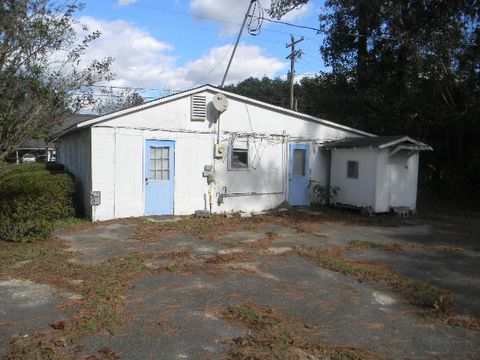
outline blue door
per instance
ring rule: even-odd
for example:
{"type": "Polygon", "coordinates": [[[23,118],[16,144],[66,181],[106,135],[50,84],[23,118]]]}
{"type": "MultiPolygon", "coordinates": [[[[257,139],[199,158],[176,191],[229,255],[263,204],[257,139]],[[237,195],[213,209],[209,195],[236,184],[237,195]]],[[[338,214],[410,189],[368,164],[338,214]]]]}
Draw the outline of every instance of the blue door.
{"type": "Polygon", "coordinates": [[[147,140],[145,150],[145,215],[160,215],[173,214],[174,206],[174,149],[175,143],[172,141],[147,140]]]}
{"type": "Polygon", "coordinates": [[[310,171],[309,166],[309,144],[290,144],[290,152],[289,177],[288,202],[292,205],[309,205],[309,175],[310,171]]]}

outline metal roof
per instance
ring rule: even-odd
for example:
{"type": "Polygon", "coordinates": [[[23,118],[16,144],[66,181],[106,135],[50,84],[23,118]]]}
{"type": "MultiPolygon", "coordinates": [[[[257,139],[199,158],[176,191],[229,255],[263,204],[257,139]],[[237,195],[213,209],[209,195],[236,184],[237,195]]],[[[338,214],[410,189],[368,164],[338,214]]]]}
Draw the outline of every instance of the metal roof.
{"type": "Polygon", "coordinates": [[[366,147],[377,148],[382,149],[400,144],[406,144],[415,146],[420,148],[423,150],[432,150],[431,147],[421,142],[415,140],[405,135],[398,135],[394,136],[389,136],[367,137],[349,137],[334,141],[323,144],[323,147],[330,148],[357,148],[366,147]]]}

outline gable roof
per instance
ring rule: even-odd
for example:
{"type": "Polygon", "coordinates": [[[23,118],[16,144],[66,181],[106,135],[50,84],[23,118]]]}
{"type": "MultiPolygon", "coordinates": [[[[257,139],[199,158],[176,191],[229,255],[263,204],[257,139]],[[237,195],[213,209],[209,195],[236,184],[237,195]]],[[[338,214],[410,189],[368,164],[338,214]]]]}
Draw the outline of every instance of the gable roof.
{"type": "Polygon", "coordinates": [[[98,115],[88,114],[73,114],[65,116],[60,123],[56,124],[49,130],[47,138],[48,141],[53,141],[61,135],[65,133],[69,130],[75,128],[75,126],[79,124],[92,119],[98,117],[98,115]]]}
{"type": "Polygon", "coordinates": [[[73,125],[57,134],[57,137],[60,137],[71,132],[84,128],[90,127],[105,121],[110,120],[159,105],[170,102],[198,93],[205,91],[220,92],[233,99],[254,105],[260,106],[272,111],[294,116],[301,119],[314,122],[363,136],[374,137],[376,135],[326,120],[270,104],[230,92],[220,88],[207,84],[202,86],[150,101],[140,105],[117,111],[90,119],[73,125]]]}
{"type": "Polygon", "coordinates": [[[404,145],[416,146],[420,150],[432,150],[431,147],[421,142],[415,140],[405,135],[398,135],[396,136],[388,136],[366,137],[350,137],[326,143],[323,146],[327,148],[351,148],[370,147],[374,148],[383,149],[397,145],[401,144],[404,145]]]}
{"type": "Polygon", "coordinates": [[[83,114],[75,113],[77,114],[73,114],[69,115],[62,119],[61,123],[57,124],[50,132],[50,134],[58,133],[75,125],[92,119],[98,117],[98,115],[90,114],[83,114]]]}

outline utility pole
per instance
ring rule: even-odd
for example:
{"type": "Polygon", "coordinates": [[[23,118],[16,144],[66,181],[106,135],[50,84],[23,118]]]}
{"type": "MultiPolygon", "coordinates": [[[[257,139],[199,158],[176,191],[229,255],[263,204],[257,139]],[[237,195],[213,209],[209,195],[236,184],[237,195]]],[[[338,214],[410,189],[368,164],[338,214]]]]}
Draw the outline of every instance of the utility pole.
{"type": "Polygon", "coordinates": [[[243,20],[240,31],[238,35],[231,55],[225,72],[220,86],[222,88],[224,87],[225,81],[231,65],[237,48],[244,29],[246,23],[250,13],[252,7],[256,0],[251,0],[248,8],[243,20]]]}
{"type": "Polygon", "coordinates": [[[286,43],[286,48],[292,47],[291,48],[291,53],[285,58],[291,60],[290,75],[290,109],[294,111],[294,84],[295,62],[296,58],[301,56],[302,52],[301,50],[295,50],[295,45],[300,42],[304,40],[304,39],[303,35],[300,39],[296,40],[295,39],[293,35],[291,35],[291,40],[290,44],[286,43]]]}
{"type": "MultiPolygon", "coordinates": [[[[246,13],[245,14],[241,27],[234,46],[225,72],[223,76],[220,88],[224,88],[225,82],[230,68],[238,46],[244,29],[247,22],[249,15],[251,17],[250,12],[254,4],[257,0],[250,0],[250,3],[246,13]]],[[[221,143],[220,142],[220,115],[217,120],[217,144],[221,143]]]]}

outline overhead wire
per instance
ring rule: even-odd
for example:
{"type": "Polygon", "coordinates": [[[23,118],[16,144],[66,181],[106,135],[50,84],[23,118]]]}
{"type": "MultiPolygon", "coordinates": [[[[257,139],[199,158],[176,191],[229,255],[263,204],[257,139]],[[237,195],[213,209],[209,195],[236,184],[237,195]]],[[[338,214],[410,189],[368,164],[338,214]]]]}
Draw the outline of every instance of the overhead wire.
{"type": "Polygon", "coordinates": [[[195,85],[199,85],[200,84],[216,69],[222,64],[225,59],[230,52],[232,46],[233,48],[234,44],[231,44],[225,52],[221,59],[208,71],[206,75],[196,82],[195,85]]]}
{"type": "Polygon", "coordinates": [[[264,11],[262,6],[259,0],[254,0],[252,11],[251,15],[248,15],[249,18],[247,22],[247,27],[249,34],[255,36],[259,35],[263,24],[264,15],[264,11]]]}
{"type": "MultiPolygon", "coordinates": [[[[263,29],[264,22],[274,23],[299,29],[313,31],[317,34],[326,34],[330,32],[324,29],[306,25],[301,25],[292,23],[285,21],[272,19],[265,16],[265,12],[260,2],[255,0],[253,9],[247,23],[247,28],[249,33],[254,36],[259,35],[262,29],[268,31],[287,34],[287,32],[271,29],[263,29]]],[[[138,4],[131,4],[134,6],[153,9],[185,16],[208,20],[226,24],[239,25],[239,23],[207,16],[199,15],[194,15],[180,11],[153,6],[138,4]]],[[[334,31],[347,36],[362,37],[371,37],[374,39],[380,39],[389,41],[400,42],[399,39],[387,36],[377,35],[371,36],[363,34],[343,32],[334,31]]],[[[96,85],[95,87],[99,87],[119,89],[130,89],[144,91],[158,91],[166,93],[171,93],[178,92],[179,90],[148,88],[117,87],[96,85]]],[[[207,74],[195,83],[198,84],[208,77],[224,60],[229,51],[226,51],[224,55],[207,73],[207,74]]],[[[301,61],[308,65],[312,65],[322,67],[321,65],[308,61],[301,61]]],[[[274,43],[282,43],[277,41],[264,39],[259,36],[257,39],[274,43]]],[[[465,43],[461,45],[478,47],[478,44],[473,44],[465,43]]],[[[198,26],[174,23],[178,25],[190,27],[196,27],[198,26]]],[[[205,28],[200,28],[204,30],[213,31],[213,29],[205,28]]],[[[310,59],[315,57],[305,54],[310,59]]],[[[314,41],[316,40],[308,38],[305,40],[314,41]]]]}
{"type": "MultiPolygon", "coordinates": [[[[263,16],[261,20],[272,23],[280,24],[291,27],[308,30],[314,31],[318,34],[322,33],[327,35],[330,31],[323,29],[305,25],[300,25],[280,20],[277,20],[266,17],[263,16]]],[[[357,37],[364,37],[376,39],[379,39],[401,43],[400,39],[388,36],[378,35],[372,35],[374,36],[364,34],[344,32],[337,31],[333,31],[334,33],[348,36],[357,37]]],[[[473,43],[462,43],[461,45],[469,47],[476,47],[480,46],[479,44],[473,43]]]]}
{"type": "MultiPolygon", "coordinates": [[[[203,20],[207,20],[215,22],[222,23],[230,25],[236,25],[240,26],[241,24],[240,22],[221,19],[209,16],[201,15],[198,14],[194,15],[193,14],[177,10],[173,10],[155,6],[147,5],[137,3],[133,3],[129,6],[136,7],[145,8],[155,10],[159,10],[165,12],[176,14],[187,17],[195,18],[203,20]]],[[[289,32],[273,29],[262,29],[266,31],[285,34],[290,34],[289,32]]],[[[263,8],[262,9],[261,16],[255,16],[260,18],[265,19],[263,8]]],[[[174,23],[182,26],[193,27],[197,26],[184,24],[174,23]]],[[[203,28],[203,29],[211,31],[216,31],[211,29],[203,28]]],[[[107,11],[110,13],[112,11],[107,11]]],[[[260,21],[263,23],[263,20],[260,21]]]]}

